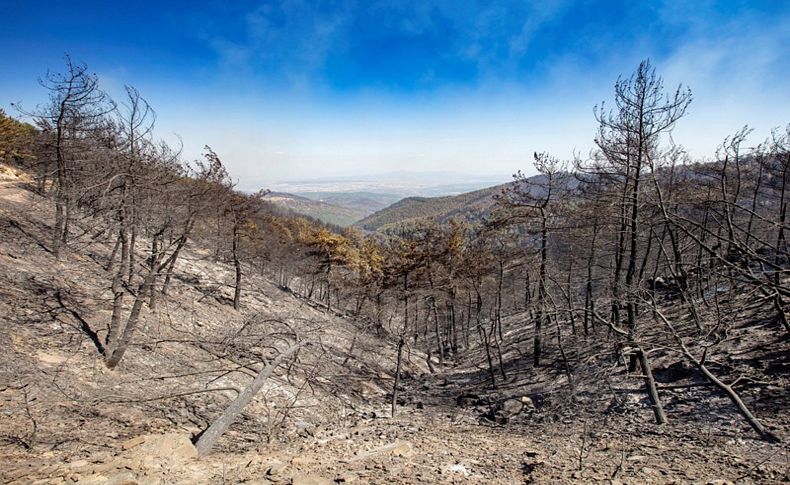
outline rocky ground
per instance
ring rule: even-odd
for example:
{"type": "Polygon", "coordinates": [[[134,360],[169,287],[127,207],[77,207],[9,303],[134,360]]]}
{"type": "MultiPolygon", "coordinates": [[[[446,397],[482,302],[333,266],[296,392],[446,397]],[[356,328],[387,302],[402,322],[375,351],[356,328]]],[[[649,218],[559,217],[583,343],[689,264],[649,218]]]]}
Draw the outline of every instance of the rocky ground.
{"type": "Polygon", "coordinates": [[[256,276],[251,281],[239,313],[227,305],[231,268],[194,249],[180,262],[178,284],[155,311],[146,311],[134,344],[117,371],[108,371],[80,327],[83,320],[102,336],[109,309],[109,279],[102,266],[111,241],[75,241],[80,248],[58,262],[45,250],[51,209],[46,200],[27,190],[25,175],[5,170],[0,175],[0,480],[4,483],[243,483],[320,484],[343,483],[787,483],[790,479],[788,447],[787,339],[775,339],[772,328],[748,329],[750,338],[739,339],[736,330],[727,373],[757,368],[772,381],[738,389],[770,427],[786,439],[775,445],[758,440],[733,410],[732,405],[687,370],[656,358],[656,369],[671,425],[657,428],[637,380],[625,374],[585,375],[583,368],[574,369],[580,381],[571,394],[563,368],[535,370],[519,352],[518,335],[506,336],[507,377],[498,378],[498,389],[490,389],[482,355],[471,354],[430,374],[423,354],[413,350],[408,356],[397,417],[391,419],[388,404],[394,366],[393,345],[361,332],[344,317],[326,313],[256,276]],[[284,321],[318,342],[305,350],[292,370],[281,369],[209,456],[199,459],[190,439],[215,417],[258,368],[244,348],[254,349],[261,337],[274,334],[284,321]]]}
{"type": "Polygon", "coordinates": [[[580,423],[570,419],[553,423],[522,423],[499,426],[479,420],[476,409],[428,404],[403,406],[397,419],[368,415],[353,417],[346,426],[310,426],[288,443],[264,444],[233,453],[220,452],[198,461],[187,434],[165,432],[123,440],[114,450],[87,454],[74,445],[62,450],[34,453],[20,449],[6,450],[6,463],[0,475],[5,481],[20,483],[275,483],[292,484],[371,483],[642,483],[713,484],[736,483],[788,483],[788,449],[756,440],[747,433],[700,432],[698,427],[680,424],[658,430],[639,414],[580,423]]]}

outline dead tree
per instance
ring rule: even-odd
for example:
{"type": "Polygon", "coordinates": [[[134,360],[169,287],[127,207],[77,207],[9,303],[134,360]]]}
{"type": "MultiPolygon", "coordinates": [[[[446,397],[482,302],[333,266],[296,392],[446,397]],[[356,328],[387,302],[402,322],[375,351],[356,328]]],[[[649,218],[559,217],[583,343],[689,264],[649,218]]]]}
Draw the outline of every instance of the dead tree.
{"type": "Polygon", "coordinates": [[[135,250],[138,226],[137,221],[140,217],[137,205],[141,196],[137,192],[135,186],[139,178],[144,176],[148,167],[143,165],[143,158],[150,156],[151,141],[156,115],[147,101],[132,86],[125,86],[127,96],[120,106],[117,117],[118,137],[119,146],[116,148],[120,155],[120,162],[114,175],[118,180],[116,190],[120,191],[117,213],[119,229],[118,239],[121,244],[121,271],[125,271],[124,277],[127,284],[132,284],[135,262],[135,250]]]}
{"type": "Polygon", "coordinates": [[[49,141],[48,151],[55,160],[54,191],[55,216],[52,238],[52,252],[58,258],[62,246],[67,243],[72,210],[78,197],[78,185],[81,155],[85,152],[87,143],[91,140],[91,134],[103,124],[105,116],[115,109],[115,105],[99,87],[97,75],[88,72],[87,65],[74,63],[68,55],[65,58],[65,73],[48,73],[39,83],[49,91],[49,102],[34,112],[23,112],[34,117],[38,126],[46,134],[50,134],[45,139],[49,141]]]}
{"type": "Polygon", "coordinates": [[[683,338],[670,321],[658,308],[654,307],[653,312],[656,317],[669,331],[673,337],[684,357],[695,366],[712,385],[724,393],[733,403],[736,407],[739,413],[762,439],[771,442],[777,442],[781,441],[777,435],[769,430],[756,418],[737,393],[731,386],[724,383],[709,370],[706,364],[707,349],[704,350],[702,357],[696,357],[683,340],[683,338]]]}
{"type": "Polygon", "coordinates": [[[560,201],[568,191],[569,174],[565,170],[566,166],[557,159],[545,153],[534,153],[534,164],[540,175],[531,179],[518,172],[514,177],[514,182],[504,190],[496,199],[498,204],[508,211],[491,223],[495,225],[507,225],[517,223],[525,223],[537,226],[533,230],[537,236],[538,242],[539,266],[534,320],[535,332],[533,343],[533,361],[536,368],[541,362],[543,325],[548,322],[548,264],[550,228],[549,224],[560,201]]]}
{"type": "MultiPolygon", "coordinates": [[[[250,196],[234,191],[234,184],[226,171],[222,168],[218,170],[213,181],[219,190],[216,195],[218,239],[221,236],[222,219],[229,218],[231,223],[231,255],[234,267],[234,289],[233,306],[237,311],[240,307],[242,284],[241,241],[246,231],[252,231],[257,228],[252,221],[253,216],[260,210],[260,200],[270,192],[266,190],[262,190],[250,196]]],[[[218,155],[209,146],[205,146],[204,158],[209,162],[209,166],[224,167],[218,155]]],[[[217,243],[217,257],[219,254],[219,239],[217,243]]]]}
{"type": "Polygon", "coordinates": [[[583,171],[594,172],[609,172],[611,179],[618,181],[621,187],[620,218],[620,228],[613,286],[615,290],[613,308],[618,308],[625,302],[628,329],[632,335],[636,331],[638,312],[637,299],[633,297],[638,291],[640,283],[637,279],[640,248],[640,210],[642,206],[642,178],[649,161],[661,155],[659,145],[661,136],[671,130],[684,115],[691,100],[691,91],[680,86],[671,96],[664,93],[662,78],[656,75],[655,70],[648,61],[643,61],[629,79],[619,78],[615,85],[615,109],[609,113],[603,104],[595,111],[599,127],[595,141],[605,166],[596,164],[578,167],[583,171]],[[623,255],[628,255],[625,271],[624,287],[630,296],[624,302],[616,300],[621,299],[619,280],[623,266],[623,255]]]}
{"type": "Polygon", "coordinates": [[[236,420],[243,410],[262,388],[268,379],[274,372],[276,368],[308,342],[297,340],[272,360],[264,363],[260,371],[255,378],[234,400],[210,426],[196,437],[195,446],[200,457],[210,454],[217,441],[236,420]]]}
{"type": "Polygon", "coordinates": [[[423,260],[415,242],[407,238],[392,241],[389,251],[390,258],[389,263],[385,268],[385,284],[392,288],[399,289],[400,298],[403,302],[403,308],[402,319],[390,319],[389,332],[397,338],[396,350],[397,357],[391,401],[391,413],[394,418],[396,414],[398,389],[400,382],[403,352],[406,342],[406,337],[413,327],[410,316],[411,278],[418,267],[422,266],[423,260]]]}

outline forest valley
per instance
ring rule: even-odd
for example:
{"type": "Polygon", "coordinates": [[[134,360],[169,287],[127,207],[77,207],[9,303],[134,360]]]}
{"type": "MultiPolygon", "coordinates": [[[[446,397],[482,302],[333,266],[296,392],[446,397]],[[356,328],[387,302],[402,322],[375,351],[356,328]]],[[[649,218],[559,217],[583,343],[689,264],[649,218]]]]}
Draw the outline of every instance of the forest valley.
{"type": "MultiPolygon", "coordinates": [[[[323,356],[332,321],[351,322],[337,368],[374,366],[383,391],[359,402],[377,406],[372,418],[392,417],[440,404],[473,412],[475,423],[551,434],[553,423],[577,423],[584,437],[568,459],[573,474],[587,469],[595,434],[621,420],[640,439],[674,429],[759,443],[763,454],[781,460],[770,472],[758,472],[759,459],[731,473],[717,467],[713,474],[750,480],[786,480],[788,415],[790,256],[787,239],[790,180],[790,124],[753,144],[748,126],[730,135],[708,159],[694,160],[668,136],[692,104],[689,88],[667,89],[648,61],[615,82],[613,102],[596,106],[595,151],[564,162],[547,153],[534,154],[535,176],[518,172],[480,218],[407,221],[376,232],[330,226],[268,203],[266,190],[253,194],[239,192],[220,155],[206,145],[202,160],[184,161],[180,149],[154,139],[155,111],[134,87],[126,87],[124,99],[111,100],[88,68],[67,58],[65,69],[41,80],[50,100],[37,108],[17,107],[27,123],[0,112],[0,171],[37,201],[38,236],[8,209],[3,216],[3,247],[18,237],[51,268],[92,264],[98,269],[79,299],[68,286],[52,286],[36,292],[8,276],[3,280],[4,350],[27,323],[18,318],[27,303],[10,303],[24,288],[32,307],[46,300],[51,308],[35,318],[68,321],[68,327],[39,337],[77,348],[84,341],[97,364],[82,379],[101,374],[101,389],[123,389],[124,375],[149,345],[153,321],[176,306],[186,286],[227,316],[199,338],[173,329],[169,342],[185,342],[235,366],[224,374],[243,372],[232,394],[211,397],[221,403],[199,412],[208,397],[181,393],[160,398],[204,417],[191,437],[199,457],[208,457],[214,449],[234,450],[227,433],[246,422],[250,404],[268,399],[260,390],[298,374],[305,382],[281,408],[297,411],[301,398],[325,384],[323,356]],[[312,311],[309,325],[286,313],[256,320],[250,301],[273,291],[312,311]],[[228,277],[209,284],[188,272],[196,263],[228,268],[228,277]],[[363,359],[354,354],[366,344],[372,353],[363,359]]],[[[3,407],[15,419],[20,431],[3,431],[2,447],[22,453],[48,441],[32,413],[31,388],[8,361],[3,368],[3,407]]],[[[278,417],[260,417],[271,440],[277,429],[297,426],[286,410],[278,417]]],[[[538,477],[547,459],[518,461],[521,477],[538,477]]],[[[602,477],[614,481],[630,463],[624,454],[602,477]]],[[[684,480],[677,471],[663,477],[640,476],[637,482],[684,480]]],[[[445,477],[400,476],[400,481],[453,480],[445,477]]],[[[556,481],[591,478],[568,474],[542,476],[556,481]]],[[[7,274],[18,265],[4,248],[7,274]]],[[[137,391],[154,397],[159,393],[138,383],[137,391]]],[[[494,472],[487,480],[509,482],[494,472]]],[[[190,328],[207,324],[194,317],[190,328]]]]}

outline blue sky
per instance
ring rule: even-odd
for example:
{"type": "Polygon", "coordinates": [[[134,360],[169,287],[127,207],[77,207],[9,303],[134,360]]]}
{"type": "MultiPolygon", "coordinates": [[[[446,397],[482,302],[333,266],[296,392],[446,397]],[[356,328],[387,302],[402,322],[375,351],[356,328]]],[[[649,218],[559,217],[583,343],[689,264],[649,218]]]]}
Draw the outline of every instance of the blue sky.
{"type": "Polygon", "coordinates": [[[124,83],[136,86],[158,112],[158,136],[173,140],[180,134],[188,157],[196,157],[207,143],[221,155],[244,188],[251,188],[278,180],[410,170],[443,170],[507,175],[519,169],[531,172],[531,152],[546,149],[563,158],[590,150],[595,127],[592,106],[610,98],[617,75],[631,73],[641,59],[650,58],[670,88],[682,82],[692,88],[696,100],[672,137],[697,157],[710,155],[719,141],[747,123],[755,127],[754,143],[767,136],[771,127],[790,122],[790,2],[786,1],[438,1],[301,1],[156,2],[152,1],[0,1],[6,20],[0,32],[0,106],[12,113],[11,101],[30,108],[43,100],[45,93],[35,82],[48,69],[59,70],[64,52],[90,65],[110,93],[120,95],[124,83]]]}

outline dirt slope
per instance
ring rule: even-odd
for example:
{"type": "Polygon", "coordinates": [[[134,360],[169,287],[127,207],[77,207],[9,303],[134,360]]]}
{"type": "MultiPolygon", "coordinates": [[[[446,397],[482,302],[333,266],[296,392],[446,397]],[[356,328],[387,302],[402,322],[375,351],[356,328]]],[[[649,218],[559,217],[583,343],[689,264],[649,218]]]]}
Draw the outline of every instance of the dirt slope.
{"type": "MultiPolygon", "coordinates": [[[[394,366],[392,345],[356,331],[351,321],[322,312],[256,276],[244,293],[241,312],[229,307],[231,270],[199,250],[191,250],[181,263],[173,292],[152,311],[146,310],[134,344],[116,371],[107,371],[81,327],[83,320],[103,338],[109,314],[109,276],[103,269],[110,242],[77,237],[72,247],[58,262],[46,251],[51,213],[49,202],[27,190],[25,177],[5,170],[0,175],[0,481],[11,483],[281,483],[285,484],[392,483],[787,483],[790,470],[787,445],[759,442],[720,396],[696,384],[692,375],[674,376],[666,361],[657,357],[657,373],[681,388],[663,391],[672,426],[659,428],[651,424],[649,405],[639,392],[612,392],[610,401],[593,403],[584,398],[595,390],[580,388],[578,401],[567,403],[563,368],[534,370],[520,352],[529,329],[520,314],[506,318],[507,379],[501,379],[497,390],[490,390],[483,355],[471,355],[431,376],[422,365],[425,356],[412,351],[397,419],[388,418],[387,395],[394,366]],[[277,343],[269,338],[286,324],[321,343],[304,349],[290,375],[283,367],[220,442],[218,452],[197,460],[189,438],[207,426],[259,367],[243,350],[277,343]],[[535,406],[501,426],[480,416],[507,397],[532,396],[535,406]],[[471,396],[459,405],[456,398],[464,393],[471,396]],[[355,336],[354,354],[346,358],[355,336]]],[[[786,341],[772,342],[763,353],[747,338],[732,351],[741,366],[758,365],[759,358],[774,355],[761,365],[773,366],[778,377],[770,387],[743,392],[770,426],[783,432],[788,428],[785,357],[786,341]]],[[[614,374],[600,386],[635,387],[631,376],[614,374]]],[[[87,218],[79,226],[90,228],[87,218]]]]}
{"type": "Polygon", "coordinates": [[[284,441],[307,428],[345,421],[350,415],[366,412],[371,403],[384,403],[393,367],[391,346],[360,333],[349,321],[321,312],[257,276],[249,276],[240,311],[227,304],[232,295],[230,266],[215,262],[199,250],[189,251],[180,263],[171,293],[152,311],[146,308],[135,340],[117,370],[109,372],[82,327],[87,324],[103,341],[111,309],[110,276],[103,268],[111,248],[107,241],[79,237],[83,229],[92,236],[90,219],[78,221],[71,249],[57,261],[47,249],[51,209],[49,202],[27,190],[25,176],[4,167],[0,184],[0,349],[0,464],[0,475],[11,462],[23,463],[49,452],[49,462],[67,461],[102,451],[119,451],[125,441],[141,435],[174,431],[188,437],[200,432],[256,373],[260,364],[244,351],[245,345],[266,354],[268,347],[283,349],[285,344],[274,336],[293,330],[315,342],[300,352],[299,362],[288,375],[282,368],[245,412],[242,420],[219,442],[220,453],[253,449],[263,440],[284,441]],[[349,359],[346,354],[355,338],[354,353],[349,359]]]}

